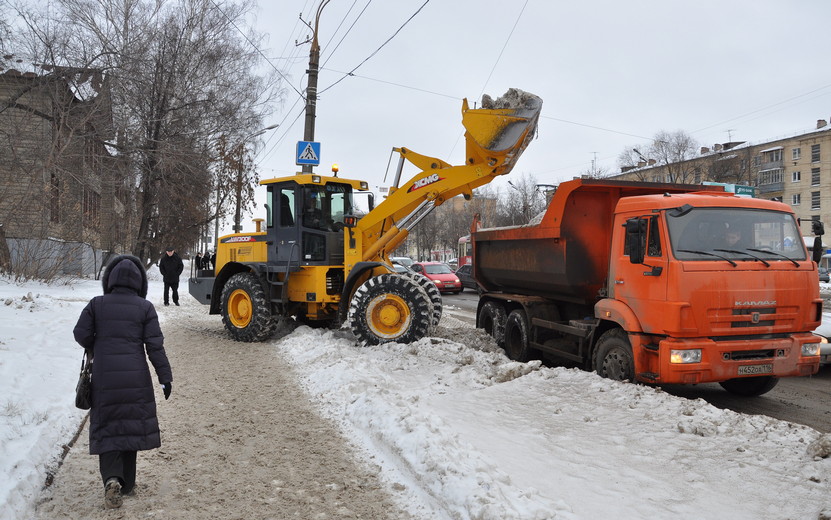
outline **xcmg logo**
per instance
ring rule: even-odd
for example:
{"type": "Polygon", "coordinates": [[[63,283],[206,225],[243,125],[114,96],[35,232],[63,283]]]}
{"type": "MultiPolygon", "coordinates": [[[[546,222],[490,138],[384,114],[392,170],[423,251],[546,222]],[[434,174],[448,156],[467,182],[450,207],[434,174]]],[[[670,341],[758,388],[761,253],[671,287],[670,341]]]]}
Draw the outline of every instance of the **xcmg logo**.
{"type": "Polygon", "coordinates": [[[413,183],[413,185],[408,189],[408,193],[424,187],[436,182],[443,180],[436,172],[413,183]]]}

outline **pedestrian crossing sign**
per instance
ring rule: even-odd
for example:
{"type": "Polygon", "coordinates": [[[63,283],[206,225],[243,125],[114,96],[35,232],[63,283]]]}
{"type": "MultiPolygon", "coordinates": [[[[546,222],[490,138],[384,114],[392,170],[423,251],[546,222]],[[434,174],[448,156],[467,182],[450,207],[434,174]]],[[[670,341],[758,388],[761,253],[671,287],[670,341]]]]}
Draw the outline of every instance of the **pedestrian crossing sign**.
{"type": "Polygon", "coordinates": [[[318,166],[320,163],[320,142],[304,141],[297,141],[296,165],[313,165],[318,166]]]}

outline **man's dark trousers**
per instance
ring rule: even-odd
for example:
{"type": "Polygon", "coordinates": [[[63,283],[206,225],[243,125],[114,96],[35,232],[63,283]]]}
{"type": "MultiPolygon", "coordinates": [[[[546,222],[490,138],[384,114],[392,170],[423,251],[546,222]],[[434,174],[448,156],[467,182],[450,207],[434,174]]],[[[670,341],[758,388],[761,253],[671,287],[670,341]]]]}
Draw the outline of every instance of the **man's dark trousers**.
{"type": "Polygon", "coordinates": [[[169,289],[172,289],[172,297],[174,304],[178,305],[179,299],[178,295],[178,291],[179,281],[171,283],[166,281],[164,283],[164,304],[167,305],[169,304],[169,289]]]}

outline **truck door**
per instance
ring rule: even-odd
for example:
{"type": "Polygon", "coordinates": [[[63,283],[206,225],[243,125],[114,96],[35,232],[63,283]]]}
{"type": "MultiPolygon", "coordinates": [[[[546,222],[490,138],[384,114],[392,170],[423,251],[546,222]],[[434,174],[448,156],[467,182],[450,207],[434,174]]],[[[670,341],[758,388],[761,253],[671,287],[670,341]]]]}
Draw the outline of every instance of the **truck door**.
{"type": "Polygon", "coordinates": [[[269,186],[270,202],[271,202],[268,214],[267,230],[272,242],[269,246],[269,260],[274,261],[281,265],[287,265],[290,259],[292,264],[298,264],[300,253],[298,241],[299,233],[296,223],[296,195],[298,187],[294,182],[269,186]]]}
{"type": "Polygon", "coordinates": [[[657,215],[630,218],[630,222],[636,219],[643,231],[639,233],[630,233],[626,231],[626,219],[619,218],[613,240],[612,256],[610,264],[611,283],[610,292],[612,297],[627,304],[640,319],[645,332],[661,332],[650,323],[661,323],[662,308],[666,305],[668,272],[668,260],[661,219],[657,215]],[[637,245],[643,253],[643,262],[633,264],[630,254],[634,240],[641,241],[637,245]]]}

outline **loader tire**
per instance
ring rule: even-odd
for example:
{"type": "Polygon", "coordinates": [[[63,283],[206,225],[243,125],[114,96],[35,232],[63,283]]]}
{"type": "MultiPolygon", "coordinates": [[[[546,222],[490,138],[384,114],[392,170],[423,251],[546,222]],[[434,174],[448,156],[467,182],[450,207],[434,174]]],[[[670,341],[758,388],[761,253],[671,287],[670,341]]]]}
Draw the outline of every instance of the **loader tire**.
{"type": "Polygon", "coordinates": [[[634,358],[630,341],[626,332],[621,329],[611,329],[604,333],[598,341],[594,352],[593,365],[599,376],[614,380],[635,382],[635,373],[634,358]]]}
{"type": "Polygon", "coordinates": [[[262,287],[257,277],[250,273],[239,273],[232,276],[223,288],[221,298],[221,311],[223,323],[233,339],[237,341],[250,342],[264,341],[273,333],[276,327],[276,321],[272,315],[262,287]]]}
{"type": "Polygon", "coordinates": [[[424,289],[432,304],[431,323],[432,328],[435,329],[438,325],[441,319],[443,311],[443,302],[441,294],[434,282],[422,274],[413,272],[408,275],[424,289]]]}
{"type": "Polygon", "coordinates": [[[427,335],[431,326],[430,300],[418,283],[408,277],[387,273],[369,279],[357,289],[351,302],[349,317],[350,327],[360,343],[367,345],[376,345],[389,342],[410,343],[418,340],[427,335]]]}
{"type": "Polygon", "coordinates": [[[728,380],[719,383],[724,389],[733,394],[746,397],[754,397],[762,395],[773,389],[779,383],[779,378],[771,376],[755,376],[757,377],[737,378],[728,380]]]}
{"type": "Polygon", "coordinates": [[[500,348],[504,348],[504,339],[506,320],[506,312],[503,306],[491,301],[484,304],[478,313],[477,327],[482,329],[488,334],[493,337],[495,341],[500,348]]]}
{"type": "Polygon", "coordinates": [[[504,334],[504,349],[509,359],[521,362],[526,362],[532,359],[532,349],[529,345],[529,330],[527,317],[525,311],[521,309],[515,309],[509,315],[505,323],[504,334]]]}

